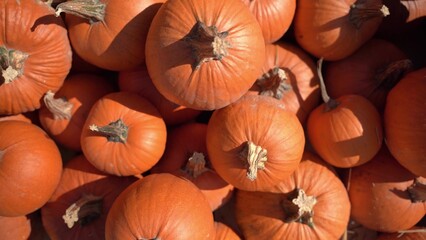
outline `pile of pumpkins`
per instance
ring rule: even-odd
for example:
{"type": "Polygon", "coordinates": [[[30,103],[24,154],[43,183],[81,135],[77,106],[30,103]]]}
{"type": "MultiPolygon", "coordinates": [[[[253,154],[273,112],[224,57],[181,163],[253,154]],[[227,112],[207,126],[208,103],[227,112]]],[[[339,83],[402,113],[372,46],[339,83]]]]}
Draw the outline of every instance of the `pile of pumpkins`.
{"type": "Polygon", "coordinates": [[[251,0],[0,0],[0,194],[0,236],[5,239],[94,239],[98,240],[155,239],[328,239],[425,239],[426,181],[426,0],[281,0],[273,1],[251,0]]]}

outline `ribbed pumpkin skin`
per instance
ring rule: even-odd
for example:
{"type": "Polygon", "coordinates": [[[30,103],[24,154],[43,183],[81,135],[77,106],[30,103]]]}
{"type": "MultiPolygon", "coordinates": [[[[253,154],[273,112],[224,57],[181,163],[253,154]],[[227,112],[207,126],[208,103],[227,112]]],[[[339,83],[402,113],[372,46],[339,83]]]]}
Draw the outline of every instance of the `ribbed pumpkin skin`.
{"type": "Polygon", "coordinates": [[[16,50],[28,54],[27,58],[23,63],[23,72],[21,76],[16,78],[9,83],[4,83],[5,79],[0,76],[0,114],[16,114],[35,110],[40,108],[40,100],[45,93],[49,90],[56,91],[62,86],[63,82],[71,67],[72,52],[68,38],[67,31],[61,18],[55,17],[53,9],[41,1],[35,0],[9,1],[0,2],[0,19],[3,19],[0,28],[0,47],[5,47],[9,50],[16,50]]]}
{"type": "Polygon", "coordinates": [[[350,210],[350,204],[348,195],[345,187],[332,168],[315,154],[309,152],[305,152],[301,162],[295,172],[288,178],[282,182],[269,192],[262,192],[240,191],[236,191],[236,217],[238,225],[244,235],[244,239],[294,239],[305,240],[340,239],[346,229],[349,222],[350,210]],[[303,189],[307,196],[312,196],[316,198],[317,202],[313,207],[313,228],[307,225],[299,222],[286,223],[284,219],[289,216],[282,206],[282,201],[286,198],[286,194],[291,193],[295,188],[303,189]]]}
{"type": "Polygon", "coordinates": [[[237,188],[250,191],[266,191],[288,177],[297,167],[301,159],[305,143],[304,131],[295,114],[285,109],[285,105],[276,99],[267,96],[255,95],[245,95],[235,103],[231,104],[224,108],[215,110],[208,123],[207,136],[207,149],[209,157],[214,169],[223,179],[237,188]],[[266,157],[265,168],[257,171],[257,179],[251,180],[247,177],[248,171],[247,160],[241,157],[248,140],[267,151],[266,157]]]}
{"type": "MultiPolygon", "coordinates": [[[[128,186],[138,179],[135,177],[119,177],[101,172],[88,162],[84,155],[79,155],[69,160],[64,168],[61,180],[55,192],[47,203],[41,209],[43,225],[51,240],[85,240],[96,239],[100,240],[105,239],[105,222],[109,210],[117,196],[128,186]],[[96,218],[89,219],[87,223],[82,224],[85,220],[80,218],[80,222],[75,222],[73,227],[69,228],[62,217],[70,206],[86,196],[100,197],[101,199],[99,203],[100,207],[100,215],[96,218]]],[[[84,204],[81,209],[85,208],[84,204]]]]}
{"type": "Polygon", "coordinates": [[[153,82],[161,94],[174,103],[196,109],[203,110],[211,110],[221,108],[237,100],[249,89],[261,72],[261,68],[264,62],[265,54],[264,40],[260,26],[255,18],[241,0],[219,0],[215,1],[201,0],[172,0],[164,3],[154,18],[148,33],[146,45],[146,65],[153,82]],[[191,36],[191,30],[195,29],[197,21],[204,23],[207,27],[215,26],[218,32],[229,32],[225,39],[228,43],[227,53],[219,60],[213,60],[201,63],[197,69],[197,60],[198,54],[194,53],[187,39],[191,36]]]}
{"type": "Polygon", "coordinates": [[[0,176],[2,176],[0,180],[0,216],[11,216],[9,217],[24,215],[34,212],[45,204],[49,199],[55,190],[60,180],[62,169],[62,159],[58,148],[54,141],[39,127],[30,123],[19,121],[0,121],[0,176]]]}
{"type": "Polygon", "coordinates": [[[384,116],[386,143],[393,156],[405,167],[416,175],[426,177],[426,109],[425,105],[426,87],[426,68],[422,68],[405,76],[389,93],[387,99],[384,116]]]}
{"type": "Polygon", "coordinates": [[[272,43],[277,41],[286,33],[290,26],[293,20],[295,14],[296,6],[296,0],[242,0],[249,8],[252,13],[256,18],[259,22],[262,29],[263,35],[266,43],[272,43]]]}
{"type": "MultiPolygon", "coordinates": [[[[396,232],[400,230],[406,230],[412,227],[420,221],[425,216],[426,204],[421,202],[413,203],[410,198],[407,188],[413,184],[416,177],[396,161],[389,152],[385,145],[380,151],[370,162],[352,169],[348,178],[348,191],[352,206],[351,215],[353,219],[367,228],[381,232],[396,232]]],[[[426,178],[417,178],[421,183],[426,184],[426,178]]]]}
{"type": "Polygon", "coordinates": [[[329,0],[302,0],[297,2],[296,14],[293,22],[296,39],[300,46],[308,52],[317,57],[332,61],[342,59],[350,55],[360,47],[375,34],[382,21],[382,16],[378,16],[370,18],[368,14],[361,15],[359,18],[362,23],[358,29],[350,20],[350,15],[351,5],[358,3],[362,5],[364,4],[377,10],[378,11],[382,5],[382,0],[371,0],[367,1],[363,0],[347,0],[343,1],[329,0]]]}
{"type": "Polygon", "coordinates": [[[346,168],[360,165],[372,159],[379,150],[383,143],[383,129],[381,117],[374,105],[364,97],[357,95],[345,95],[336,99],[340,103],[336,108],[329,111],[325,111],[325,104],[320,105],[310,113],[307,123],[307,132],[310,142],[317,153],[327,162],[336,167],[346,168]]]}
{"type": "Polygon", "coordinates": [[[148,175],[134,183],[121,193],[114,203],[108,215],[106,223],[106,240],[160,239],[169,240],[204,239],[214,239],[215,235],[214,219],[209,205],[204,196],[195,185],[188,180],[166,173],[148,175]]]}
{"type": "Polygon", "coordinates": [[[25,215],[21,216],[13,217],[4,217],[0,216],[0,234],[2,237],[2,239],[25,240],[28,240],[30,236],[31,232],[31,223],[29,218],[25,215]]]}
{"type": "Polygon", "coordinates": [[[158,111],[149,101],[135,93],[123,92],[115,92],[106,95],[97,101],[92,107],[86,120],[81,136],[81,147],[84,154],[89,161],[97,168],[102,171],[112,174],[122,176],[127,176],[140,174],[148,170],[158,162],[164,151],[166,142],[166,126],[158,111]],[[106,126],[120,119],[128,128],[126,142],[112,141],[106,136],[100,133],[90,130],[90,126],[95,125],[99,127],[106,126]]]}

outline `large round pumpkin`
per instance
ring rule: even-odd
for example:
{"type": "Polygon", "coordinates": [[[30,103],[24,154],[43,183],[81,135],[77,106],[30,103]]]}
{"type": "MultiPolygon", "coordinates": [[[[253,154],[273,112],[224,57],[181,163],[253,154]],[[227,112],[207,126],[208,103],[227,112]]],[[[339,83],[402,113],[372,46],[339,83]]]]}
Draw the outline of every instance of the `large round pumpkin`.
{"type": "Polygon", "coordinates": [[[245,95],[240,99],[224,108],[215,110],[208,123],[207,136],[207,152],[213,167],[223,179],[237,188],[245,190],[260,191],[266,191],[288,177],[297,167],[301,159],[305,143],[304,131],[301,124],[294,113],[286,109],[284,104],[275,98],[259,95],[245,95]]]}
{"type": "Polygon", "coordinates": [[[164,3],[155,16],[148,33],[146,44],[146,62],[148,71],[154,84],[162,95],[174,103],[196,109],[205,110],[211,110],[221,108],[237,100],[249,89],[256,79],[260,75],[265,56],[265,48],[263,35],[259,24],[247,7],[241,0],[169,0],[164,3]]]}
{"type": "Polygon", "coordinates": [[[39,0],[26,0],[24,1],[2,1],[0,4],[0,19],[2,19],[2,23],[0,27],[0,66],[1,70],[0,83],[0,114],[14,114],[31,111],[40,108],[40,100],[45,93],[49,90],[55,92],[62,86],[63,82],[71,67],[72,52],[66,29],[62,19],[55,17],[54,11],[51,7],[39,0]]]}
{"type": "Polygon", "coordinates": [[[16,216],[25,215],[35,211],[44,205],[49,199],[55,190],[60,180],[62,169],[62,159],[58,148],[54,141],[39,127],[31,123],[11,120],[12,121],[0,121],[0,177],[0,216],[16,216]]]}
{"type": "Polygon", "coordinates": [[[196,186],[188,180],[166,173],[151,174],[139,180],[131,185],[119,195],[109,212],[106,223],[106,240],[161,239],[204,239],[202,240],[214,239],[215,235],[215,230],[213,214],[209,205],[204,196],[196,186]]]}

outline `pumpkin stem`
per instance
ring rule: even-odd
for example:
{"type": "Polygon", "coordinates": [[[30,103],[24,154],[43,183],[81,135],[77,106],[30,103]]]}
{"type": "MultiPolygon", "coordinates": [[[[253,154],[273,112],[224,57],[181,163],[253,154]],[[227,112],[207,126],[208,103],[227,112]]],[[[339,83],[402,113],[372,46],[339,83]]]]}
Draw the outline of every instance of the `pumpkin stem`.
{"type": "Polygon", "coordinates": [[[98,132],[106,136],[107,136],[108,141],[125,143],[127,139],[128,132],[128,128],[121,119],[118,119],[117,121],[109,123],[108,125],[100,127],[94,124],[90,125],[89,127],[91,131],[98,132]]]}
{"type": "Polygon", "coordinates": [[[256,80],[256,84],[260,87],[260,95],[264,95],[273,97],[280,100],[284,95],[284,93],[290,90],[291,90],[291,85],[287,83],[288,77],[286,71],[283,69],[278,67],[274,67],[267,72],[263,74],[260,78],[256,80]]]}
{"type": "Polygon", "coordinates": [[[390,15],[389,9],[384,5],[377,4],[373,3],[370,1],[361,0],[357,0],[355,3],[350,6],[349,15],[349,20],[352,25],[357,29],[360,29],[365,21],[367,21],[370,19],[378,17],[385,17],[389,15],[390,15]]]}
{"type": "Polygon", "coordinates": [[[426,228],[414,228],[416,229],[413,229],[401,230],[396,233],[399,233],[397,237],[398,238],[402,237],[403,235],[409,233],[407,234],[412,233],[426,233],[426,228]]]}
{"type": "Polygon", "coordinates": [[[92,23],[97,22],[104,22],[106,4],[98,0],[68,0],[57,5],[55,14],[57,17],[63,12],[77,16],[87,19],[92,23]]]}
{"type": "Polygon", "coordinates": [[[324,111],[326,112],[330,111],[334,109],[340,104],[337,100],[330,98],[330,97],[327,92],[322,73],[322,68],[323,58],[320,58],[317,63],[317,72],[319,79],[320,87],[321,91],[321,95],[324,103],[325,103],[325,107],[324,111]]]}
{"type": "Polygon", "coordinates": [[[282,199],[281,205],[283,208],[286,215],[284,222],[288,223],[293,222],[299,222],[307,225],[312,228],[314,227],[313,218],[313,208],[317,202],[316,197],[312,196],[308,196],[303,189],[297,188],[291,192],[287,194],[286,198],[282,199]]]}
{"type": "Polygon", "coordinates": [[[413,184],[407,188],[407,191],[409,195],[412,202],[414,203],[421,202],[425,202],[426,200],[426,184],[422,183],[417,179],[415,179],[413,184]]]}
{"type": "Polygon", "coordinates": [[[206,163],[204,153],[194,152],[192,156],[189,158],[185,167],[184,172],[188,174],[190,176],[194,178],[196,178],[200,175],[208,170],[205,166],[206,163]]]}
{"type": "Polygon", "coordinates": [[[24,64],[29,55],[26,53],[22,52],[18,50],[9,49],[4,46],[0,46],[0,66],[2,73],[3,83],[6,84],[10,83],[20,76],[22,76],[24,69],[24,64]]]}
{"type": "Polygon", "coordinates": [[[73,104],[69,102],[66,98],[59,98],[55,99],[54,97],[54,93],[53,92],[49,90],[45,95],[43,98],[43,100],[48,110],[52,113],[55,120],[60,120],[67,119],[67,120],[71,118],[71,111],[73,107],[73,104]]]}
{"type": "Polygon", "coordinates": [[[197,21],[185,40],[189,45],[193,53],[193,57],[195,58],[195,69],[197,69],[204,63],[213,60],[220,60],[224,57],[228,55],[228,49],[232,45],[225,39],[228,35],[228,31],[222,32],[218,32],[217,26],[206,26],[202,21],[197,21]]]}
{"type": "Polygon", "coordinates": [[[413,69],[413,63],[411,60],[407,59],[403,59],[403,60],[394,61],[387,65],[383,68],[378,69],[376,73],[375,78],[381,87],[383,87],[388,90],[392,89],[405,74],[413,69]]]}
{"type": "Polygon", "coordinates": [[[64,221],[68,228],[72,228],[77,222],[82,226],[84,226],[96,219],[101,215],[103,202],[102,201],[102,197],[99,197],[91,195],[84,195],[74,203],[67,208],[65,213],[62,217],[64,221]]]}
{"type": "Polygon", "coordinates": [[[241,156],[244,160],[244,161],[247,166],[247,178],[252,181],[253,181],[257,178],[257,174],[258,170],[263,170],[265,167],[265,163],[267,160],[267,150],[262,148],[262,147],[256,145],[252,142],[251,141],[247,141],[243,148],[242,153],[241,151],[241,156]]]}

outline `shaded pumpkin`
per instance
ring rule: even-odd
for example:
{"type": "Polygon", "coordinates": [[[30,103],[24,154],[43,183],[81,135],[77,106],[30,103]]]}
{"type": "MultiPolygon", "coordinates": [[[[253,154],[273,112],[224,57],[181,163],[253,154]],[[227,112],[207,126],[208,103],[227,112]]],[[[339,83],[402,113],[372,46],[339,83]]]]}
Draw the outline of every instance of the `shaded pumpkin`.
{"type": "Polygon", "coordinates": [[[238,240],[242,239],[234,232],[234,230],[225,224],[221,222],[215,221],[215,230],[216,228],[215,240],[238,240]]]}
{"type": "Polygon", "coordinates": [[[3,239],[24,240],[28,240],[31,234],[31,224],[30,219],[25,215],[21,215],[23,216],[10,217],[6,217],[0,216],[0,235],[1,235],[3,239]]]}
{"type": "Polygon", "coordinates": [[[215,1],[201,0],[169,0],[164,3],[155,16],[148,33],[146,44],[146,65],[154,85],[163,96],[176,104],[199,110],[212,110],[221,108],[235,101],[245,94],[260,74],[265,56],[264,38],[259,24],[247,7],[241,0],[219,0],[215,1]]]}
{"type": "Polygon", "coordinates": [[[301,159],[305,143],[304,129],[294,113],[286,109],[284,104],[275,98],[259,95],[245,95],[237,101],[223,108],[214,111],[208,123],[207,134],[207,152],[211,163],[216,172],[226,181],[237,188],[249,191],[266,191],[285,179],[296,169],[301,159]]]}

